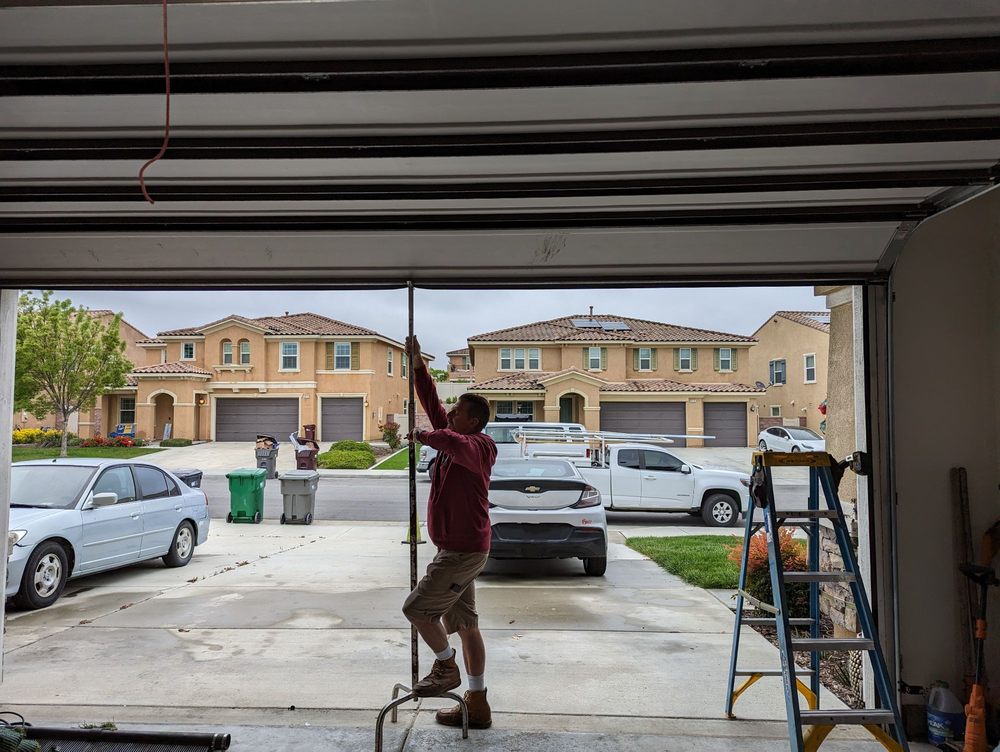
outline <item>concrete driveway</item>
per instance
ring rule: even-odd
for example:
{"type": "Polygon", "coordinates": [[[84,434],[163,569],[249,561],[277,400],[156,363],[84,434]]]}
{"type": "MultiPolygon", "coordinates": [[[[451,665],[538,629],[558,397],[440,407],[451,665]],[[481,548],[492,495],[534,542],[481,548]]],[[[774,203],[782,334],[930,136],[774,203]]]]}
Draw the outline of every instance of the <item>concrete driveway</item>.
{"type": "MultiPolygon", "coordinates": [[[[10,613],[0,706],[23,713],[35,724],[113,721],[121,726],[208,728],[233,732],[233,750],[372,749],[374,721],[395,682],[409,681],[409,630],[398,610],[408,589],[408,549],[400,544],[399,523],[317,523],[310,527],[229,525],[214,520],[210,538],[186,569],[170,570],[155,562],[72,582],[65,596],[50,610],[10,613]]],[[[398,726],[387,728],[386,750],[700,750],[787,750],[781,688],[776,679],[763,680],[736,705],[743,722],[724,720],[723,709],[732,622],[730,610],[711,593],[685,584],[623,545],[626,536],[646,531],[640,526],[619,525],[614,533],[606,577],[586,578],[579,562],[491,562],[480,582],[481,615],[489,652],[487,679],[496,716],[493,730],[471,732],[475,747],[434,724],[432,711],[445,703],[431,699],[406,707],[398,726]]],[[[749,629],[742,644],[743,665],[778,666],[776,650],[749,629]]],[[[880,749],[853,730],[843,729],[823,748],[835,751],[880,749]]],[[[419,547],[420,568],[433,553],[430,544],[419,547]]],[[[421,648],[422,671],[429,667],[428,652],[421,648]]],[[[832,696],[824,696],[825,707],[840,705],[832,696]]]]}
{"type": "MultiPolygon", "coordinates": [[[[152,461],[165,468],[197,468],[207,475],[223,475],[234,469],[258,466],[253,442],[204,442],[185,447],[168,448],[149,456],[152,461]]],[[[295,454],[289,441],[279,443],[277,459],[277,469],[279,473],[295,469],[295,454]]],[[[322,452],[329,448],[330,442],[320,443],[322,452]]]]}

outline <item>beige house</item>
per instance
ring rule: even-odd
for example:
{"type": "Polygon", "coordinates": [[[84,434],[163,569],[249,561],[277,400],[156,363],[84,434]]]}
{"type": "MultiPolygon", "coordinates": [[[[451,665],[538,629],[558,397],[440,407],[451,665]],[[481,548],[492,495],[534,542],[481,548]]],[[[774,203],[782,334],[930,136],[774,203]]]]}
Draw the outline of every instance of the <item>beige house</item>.
{"type": "Polygon", "coordinates": [[[777,311],[752,334],[758,343],[750,353],[750,379],[768,385],[766,395],[760,399],[760,429],[775,425],[801,425],[822,434],[825,427],[825,416],[819,409],[827,398],[830,340],[830,313],[826,311],[777,311]]]}
{"type": "Polygon", "coordinates": [[[144,366],[136,368],[136,419],[140,436],[161,439],[166,431],[173,437],[221,441],[250,441],[259,433],[276,436],[280,442],[309,423],[317,426],[316,437],[323,442],[344,439],[368,440],[381,438],[379,425],[391,415],[406,412],[408,366],[402,344],[369,329],[309,313],[250,319],[235,315],[198,327],[165,331],[138,344],[145,351],[144,366]]]}
{"type": "Polygon", "coordinates": [[[489,399],[495,420],[518,420],[580,422],[590,430],[713,435],[713,440],[688,439],[688,446],[750,446],[757,435],[753,401],[764,391],[752,385],[749,352],[756,343],[752,337],[690,328],[620,316],[587,314],[537,322],[469,337],[470,356],[476,372],[474,391],[489,399]]]}
{"type": "MultiPolygon", "coordinates": [[[[100,396],[93,409],[80,411],[69,418],[69,430],[83,438],[90,438],[96,435],[106,435],[120,423],[130,423],[135,421],[135,395],[138,382],[130,375],[124,387],[100,396]]],[[[120,337],[125,343],[124,356],[134,364],[139,365],[146,363],[146,353],[138,343],[148,340],[146,335],[122,318],[119,324],[120,337]]],[[[15,411],[14,416],[14,425],[26,428],[58,428],[58,418],[54,413],[38,419],[26,411],[15,411]]],[[[106,326],[116,315],[114,311],[103,309],[89,310],[90,315],[101,320],[106,326]]]]}
{"type": "Polygon", "coordinates": [[[475,371],[471,362],[470,349],[467,347],[447,352],[448,362],[448,381],[458,381],[463,382],[474,381],[475,377],[475,371]]]}

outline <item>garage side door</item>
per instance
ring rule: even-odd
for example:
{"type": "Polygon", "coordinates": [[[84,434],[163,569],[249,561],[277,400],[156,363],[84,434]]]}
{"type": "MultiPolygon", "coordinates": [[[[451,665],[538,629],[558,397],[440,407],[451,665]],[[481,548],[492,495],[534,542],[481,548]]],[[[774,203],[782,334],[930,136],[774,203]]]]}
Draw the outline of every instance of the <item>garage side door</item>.
{"type": "Polygon", "coordinates": [[[732,447],[747,447],[747,408],[746,403],[713,403],[705,402],[704,406],[705,434],[717,436],[715,439],[705,441],[705,446],[732,447]]]}
{"type": "Polygon", "coordinates": [[[299,403],[297,398],[268,398],[239,399],[235,398],[220,398],[216,400],[216,441],[254,441],[258,433],[275,436],[281,444],[287,443],[289,434],[299,429],[299,403]]]}
{"type": "Polygon", "coordinates": [[[321,431],[321,441],[335,441],[347,439],[354,440],[363,440],[363,398],[322,398],[321,414],[322,418],[321,431]]]}
{"type": "MultiPolygon", "coordinates": [[[[650,402],[648,403],[601,403],[600,427],[601,431],[609,431],[633,433],[686,434],[686,421],[685,402],[650,402]]],[[[671,446],[676,447],[686,446],[685,440],[677,438],[671,446]]]]}

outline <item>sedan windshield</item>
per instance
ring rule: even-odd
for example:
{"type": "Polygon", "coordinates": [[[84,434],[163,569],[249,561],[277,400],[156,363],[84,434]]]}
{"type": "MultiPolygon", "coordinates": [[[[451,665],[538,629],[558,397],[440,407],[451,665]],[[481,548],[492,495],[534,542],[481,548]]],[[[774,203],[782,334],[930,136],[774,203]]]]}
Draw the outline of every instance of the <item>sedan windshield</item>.
{"type": "Polygon", "coordinates": [[[51,508],[71,508],[76,504],[96,469],[95,467],[51,464],[45,465],[13,465],[11,469],[11,505],[51,508]]]}
{"type": "Polygon", "coordinates": [[[794,439],[809,441],[822,440],[820,436],[811,430],[803,428],[787,428],[789,435],[794,439]]]}
{"type": "Polygon", "coordinates": [[[497,478],[533,478],[537,477],[554,478],[573,478],[577,476],[576,470],[572,464],[566,461],[524,461],[498,462],[493,466],[492,477],[497,478]]]}

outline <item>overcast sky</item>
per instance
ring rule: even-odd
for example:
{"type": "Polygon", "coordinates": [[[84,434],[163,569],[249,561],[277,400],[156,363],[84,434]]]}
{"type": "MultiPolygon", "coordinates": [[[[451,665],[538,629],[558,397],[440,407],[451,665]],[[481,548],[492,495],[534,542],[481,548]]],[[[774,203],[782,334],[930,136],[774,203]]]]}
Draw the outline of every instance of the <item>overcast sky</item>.
{"type": "MultiPolygon", "coordinates": [[[[595,313],[623,316],[744,335],[752,334],[775,310],[825,310],[824,298],[814,296],[811,287],[748,287],[730,288],[620,289],[464,291],[415,290],[415,330],[424,351],[436,357],[433,366],[444,367],[447,351],[466,346],[467,337],[517,325],[576,314],[586,314],[592,305],[595,313]]],[[[235,313],[249,318],[290,313],[311,312],[367,328],[400,342],[407,335],[407,290],[370,291],[288,291],[136,292],[108,291],[58,291],[56,295],[92,309],[107,308],[123,313],[126,320],[151,337],[170,329],[196,327],[235,313]]]]}

